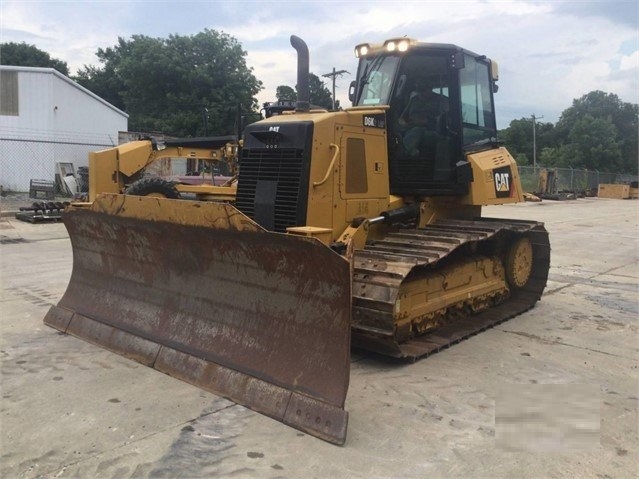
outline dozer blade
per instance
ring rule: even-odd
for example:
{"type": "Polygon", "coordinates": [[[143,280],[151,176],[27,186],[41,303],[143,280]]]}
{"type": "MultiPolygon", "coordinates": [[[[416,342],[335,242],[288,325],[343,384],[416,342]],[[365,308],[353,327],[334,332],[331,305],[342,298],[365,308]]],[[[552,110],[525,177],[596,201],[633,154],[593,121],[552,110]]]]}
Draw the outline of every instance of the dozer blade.
{"type": "Polygon", "coordinates": [[[68,208],[63,217],[73,248],[73,271],[68,288],[57,306],[51,308],[44,320],[47,325],[99,345],[219,395],[330,442],[344,444],[348,416],[344,403],[349,381],[351,293],[350,270],[348,262],[315,239],[268,232],[229,204],[118,195],[103,195],[89,208],[68,208]]]}

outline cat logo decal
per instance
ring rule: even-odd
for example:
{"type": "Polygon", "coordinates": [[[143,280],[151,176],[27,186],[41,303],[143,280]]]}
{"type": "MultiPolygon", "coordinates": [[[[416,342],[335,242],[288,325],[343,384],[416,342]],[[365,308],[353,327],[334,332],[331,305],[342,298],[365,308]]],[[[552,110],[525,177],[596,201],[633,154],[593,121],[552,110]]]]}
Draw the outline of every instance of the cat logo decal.
{"type": "Polygon", "coordinates": [[[509,197],[511,196],[512,176],[511,168],[507,166],[493,170],[493,174],[495,193],[497,198],[509,197]]]}

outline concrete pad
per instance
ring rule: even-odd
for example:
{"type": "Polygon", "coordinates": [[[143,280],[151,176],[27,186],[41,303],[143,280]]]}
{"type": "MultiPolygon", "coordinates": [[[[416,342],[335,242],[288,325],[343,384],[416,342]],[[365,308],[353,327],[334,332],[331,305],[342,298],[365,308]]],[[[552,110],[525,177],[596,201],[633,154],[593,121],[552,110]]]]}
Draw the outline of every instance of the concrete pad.
{"type": "Polygon", "coordinates": [[[534,311],[534,321],[525,320],[528,316],[514,318],[508,322],[499,326],[498,329],[527,337],[533,341],[572,346],[630,359],[636,358],[637,354],[638,315],[636,297],[634,293],[609,289],[594,288],[578,284],[570,286],[552,294],[558,297],[544,296],[534,311]],[[579,302],[572,302],[575,297],[579,298],[579,302]]]}
{"type": "Polygon", "coordinates": [[[334,446],[179,381],[44,326],[41,318],[64,292],[71,268],[71,246],[57,225],[16,224],[16,220],[0,220],[0,234],[25,241],[0,244],[2,331],[0,346],[2,401],[0,405],[0,474],[4,477],[306,477],[403,478],[426,477],[636,477],[639,473],[638,405],[639,401],[639,359],[637,337],[639,302],[639,203],[619,200],[582,199],[568,202],[549,202],[485,208],[486,216],[545,220],[552,246],[550,280],[542,300],[534,309],[425,360],[410,365],[359,352],[354,355],[346,407],[350,414],[348,437],[343,447],[334,446]],[[551,439],[568,441],[570,448],[555,446],[553,453],[535,452],[534,447],[522,447],[521,441],[540,429],[551,439]],[[530,397],[541,403],[555,390],[567,391],[560,407],[522,407],[530,397]],[[512,440],[500,433],[504,418],[514,424],[512,440]],[[571,440],[583,432],[586,441],[571,440]],[[572,414],[581,407],[585,414],[572,414]]]}
{"type": "MultiPolygon", "coordinates": [[[[6,477],[19,476],[33,477],[59,469],[59,464],[70,464],[143,437],[151,436],[168,428],[181,426],[212,408],[219,409],[233,405],[231,403],[77,339],[57,332],[41,324],[42,316],[48,308],[29,305],[19,327],[5,328],[4,313],[1,356],[2,388],[2,403],[0,407],[0,416],[2,423],[2,475],[6,477]]],[[[15,301],[3,303],[3,309],[9,303],[9,313],[15,308],[15,301]]]]}

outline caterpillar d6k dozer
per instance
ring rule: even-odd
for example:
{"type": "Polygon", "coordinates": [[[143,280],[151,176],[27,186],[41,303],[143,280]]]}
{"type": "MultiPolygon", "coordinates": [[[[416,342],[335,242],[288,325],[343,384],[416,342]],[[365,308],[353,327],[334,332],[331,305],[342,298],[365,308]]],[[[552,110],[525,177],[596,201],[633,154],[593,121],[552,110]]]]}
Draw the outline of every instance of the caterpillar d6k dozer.
{"type": "Polygon", "coordinates": [[[236,193],[232,201],[197,201],[116,194],[100,194],[93,203],[69,207],[63,216],[73,245],[74,269],[66,293],[45,319],[46,324],[100,345],[244,405],[337,445],[345,441],[347,418],[344,405],[349,379],[351,345],[410,361],[426,356],[531,308],[540,297],[546,284],[550,257],[548,236],[543,224],[533,221],[481,218],[481,206],[523,201],[518,171],[511,155],[497,144],[493,97],[498,68],[492,60],[453,45],[421,43],[406,38],[358,46],[359,70],[348,94],[354,106],[338,112],[309,109],[308,49],[298,37],[290,37],[298,53],[298,100],[296,110],[251,124],[244,129],[236,193]]]}

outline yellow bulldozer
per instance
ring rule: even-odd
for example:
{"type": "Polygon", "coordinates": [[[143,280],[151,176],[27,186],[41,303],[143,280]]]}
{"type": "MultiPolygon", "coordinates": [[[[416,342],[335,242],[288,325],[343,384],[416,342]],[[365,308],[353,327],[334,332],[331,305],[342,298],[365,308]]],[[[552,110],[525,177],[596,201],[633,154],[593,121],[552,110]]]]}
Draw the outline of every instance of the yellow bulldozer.
{"type": "MultiPolygon", "coordinates": [[[[47,314],[45,323],[220,395],[329,442],[344,444],[348,417],[344,404],[349,382],[351,346],[411,361],[438,351],[531,308],[543,293],[549,269],[550,249],[548,234],[541,222],[482,218],[482,206],[524,201],[518,171],[512,156],[497,142],[493,95],[498,77],[496,62],[451,44],[421,43],[406,37],[356,46],[359,68],[348,93],[353,106],[336,113],[309,107],[309,49],[299,37],[290,37],[298,56],[298,98],[295,109],[246,126],[243,132],[237,181],[230,192],[211,186],[203,201],[116,192],[99,194],[90,203],[73,205],[63,214],[73,247],[73,272],[65,295],[47,314]]],[[[106,155],[116,159],[110,170],[116,176],[126,144],[106,155]]]]}

